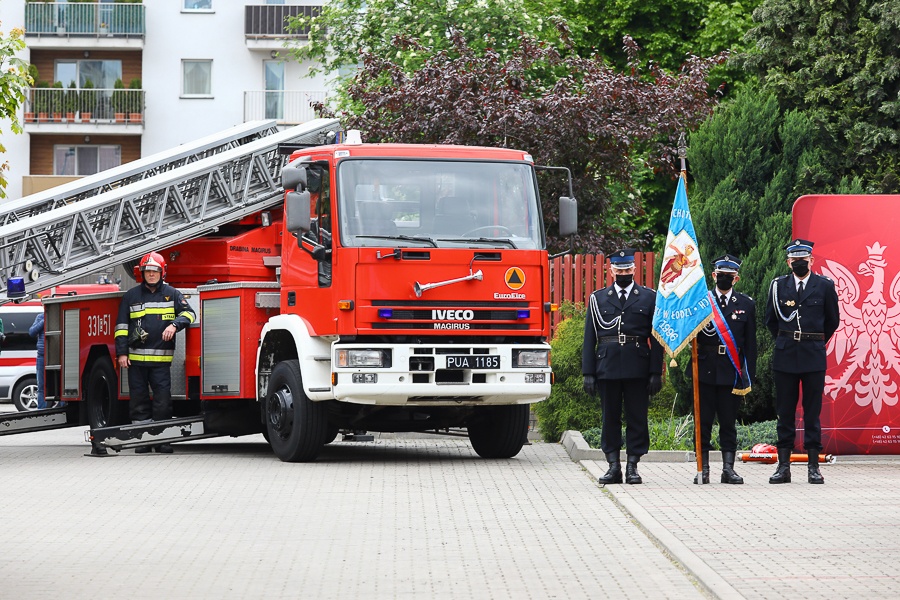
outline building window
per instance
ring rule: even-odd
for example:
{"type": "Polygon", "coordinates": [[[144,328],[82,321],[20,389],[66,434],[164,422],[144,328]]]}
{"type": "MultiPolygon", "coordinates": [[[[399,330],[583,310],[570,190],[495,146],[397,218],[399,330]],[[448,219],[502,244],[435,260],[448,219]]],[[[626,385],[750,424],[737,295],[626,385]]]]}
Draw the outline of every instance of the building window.
{"type": "Polygon", "coordinates": [[[212,0],[183,0],[183,10],[187,11],[191,11],[212,12],[212,0]]]}
{"type": "Polygon", "coordinates": [[[264,81],[266,93],[266,106],[265,117],[268,119],[276,119],[281,120],[284,116],[284,61],[266,60],[264,63],[264,81]]]}
{"type": "Polygon", "coordinates": [[[211,97],[211,72],[212,60],[182,60],[183,84],[182,96],[205,97],[211,97]]]}
{"type": "Polygon", "coordinates": [[[121,145],[55,145],[54,150],[54,175],[81,176],[92,175],[104,170],[121,165],[121,145]]]}
{"type": "Polygon", "coordinates": [[[74,81],[79,88],[83,88],[87,80],[91,81],[96,89],[113,89],[116,80],[122,78],[122,60],[98,60],[84,59],[82,60],[57,60],[54,65],[55,69],[54,80],[61,82],[67,87],[74,81]]]}

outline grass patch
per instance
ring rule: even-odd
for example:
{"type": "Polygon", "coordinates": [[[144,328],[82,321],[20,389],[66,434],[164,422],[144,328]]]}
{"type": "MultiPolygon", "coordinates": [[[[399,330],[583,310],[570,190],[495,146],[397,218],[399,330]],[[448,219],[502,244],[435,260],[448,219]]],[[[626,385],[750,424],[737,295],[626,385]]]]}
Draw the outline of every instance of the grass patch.
{"type": "MultiPolygon", "coordinates": [[[[694,424],[693,415],[687,415],[682,417],[675,416],[662,419],[653,419],[649,420],[650,450],[669,450],[694,451],[694,424]]],[[[776,421],[766,421],[747,425],[737,424],[738,450],[750,450],[753,445],[760,443],[775,444],[777,440],[776,427],[776,421]]],[[[581,432],[584,438],[592,448],[600,448],[601,428],[595,427],[581,432]]],[[[712,445],[715,450],[720,450],[718,441],[719,425],[714,423],[712,433],[712,445]]],[[[623,426],[623,440],[625,435],[625,431],[623,426]]]]}

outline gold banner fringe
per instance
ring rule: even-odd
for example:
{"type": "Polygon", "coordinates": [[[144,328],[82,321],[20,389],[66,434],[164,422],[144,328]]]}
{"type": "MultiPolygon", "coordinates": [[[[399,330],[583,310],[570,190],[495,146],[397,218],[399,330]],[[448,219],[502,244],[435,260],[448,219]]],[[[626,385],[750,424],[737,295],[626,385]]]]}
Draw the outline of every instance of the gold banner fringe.
{"type": "Polygon", "coordinates": [[[665,340],[661,339],[660,335],[654,330],[652,332],[653,337],[661,344],[666,352],[673,358],[684,349],[699,332],[701,330],[712,320],[712,314],[703,320],[686,338],[674,351],[670,349],[665,340]]]}

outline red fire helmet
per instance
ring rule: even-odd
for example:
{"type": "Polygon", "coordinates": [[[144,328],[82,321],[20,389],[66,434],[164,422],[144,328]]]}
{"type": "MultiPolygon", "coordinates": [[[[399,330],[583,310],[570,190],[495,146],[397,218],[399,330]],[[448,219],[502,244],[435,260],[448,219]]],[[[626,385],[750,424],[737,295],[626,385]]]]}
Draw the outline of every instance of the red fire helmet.
{"type": "Polygon", "coordinates": [[[135,267],[135,279],[140,280],[144,271],[148,269],[161,272],[161,279],[165,279],[167,271],[166,262],[160,253],[152,252],[147,254],[140,260],[139,265],[135,267]]]}

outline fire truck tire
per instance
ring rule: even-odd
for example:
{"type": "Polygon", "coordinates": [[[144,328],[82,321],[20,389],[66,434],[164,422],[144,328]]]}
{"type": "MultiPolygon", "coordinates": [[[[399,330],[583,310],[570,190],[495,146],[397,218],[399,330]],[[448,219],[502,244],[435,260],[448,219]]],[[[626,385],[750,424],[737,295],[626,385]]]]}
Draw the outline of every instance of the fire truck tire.
{"type": "Polygon", "coordinates": [[[37,410],[38,406],[37,383],[36,377],[27,377],[17,383],[13,390],[12,397],[15,407],[20,411],[28,411],[37,410]]]}
{"type": "Polygon", "coordinates": [[[90,427],[94,429],[102,427],[124,424],[128,422],[128,402],[119,400],[117,388],[118,380],[116,372],[111,361],[107,356],[96,360],[91,367],[84,392],[90,427]]]}
{"type": "Polygon", "coordinates": [[[305,462],[314,460],[326,442],[328,423],[325,407],[321,404],[310,401],[303,390],[301,373],[298,359],[279,362],[273,370],[269,380],[269,386],[266,398],[266,427],[269,443],[276,456],[284,462],[305,462]]]}
{"type": "Polygon", "coordinates": [[[483,458],[510,458],[517,455],[526,441],[530,410],[530,406],[526,404],[518,405],[490,407],[483,409],[485,413],[468,425],[468,435],[473,448],[477,454],[483,458]]]}

